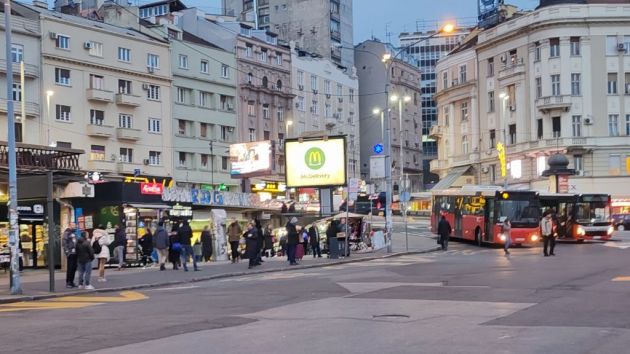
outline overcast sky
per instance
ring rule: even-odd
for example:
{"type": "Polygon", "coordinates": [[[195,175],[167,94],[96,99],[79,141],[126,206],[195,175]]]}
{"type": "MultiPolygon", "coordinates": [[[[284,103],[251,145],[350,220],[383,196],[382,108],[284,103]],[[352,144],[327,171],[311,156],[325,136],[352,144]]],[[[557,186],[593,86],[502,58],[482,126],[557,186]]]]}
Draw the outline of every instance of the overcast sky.
{"type": "MultiPolygon", "coordinates": [[[[388,26],[388,31],[392,33],[391,39],[395,41],[399,32],[404,31],[416,31],[417,21],[425,21],[423,25],[435,28],[438,23],[450,19],[460,19],[456,22],[474,22],[477,15],[476,0],[354,0],[354,39],[357,43],[369,38],[373,35],[382,40],[386,40],[386,26],[388,26]]],[[[188,7],[198,7],[204,11],[216,13],[220,12],[221,0],[183,0],[188,7]]],[[[532,9],[538,4],[539,0],[506,0],[507,3],[513,4],[525,9],[532,9]]],[[[143,0],[140,2],[152,2],[149,0],[143,0]]],[[[422,27],[422,22],[418,23],[422,27]]]]}

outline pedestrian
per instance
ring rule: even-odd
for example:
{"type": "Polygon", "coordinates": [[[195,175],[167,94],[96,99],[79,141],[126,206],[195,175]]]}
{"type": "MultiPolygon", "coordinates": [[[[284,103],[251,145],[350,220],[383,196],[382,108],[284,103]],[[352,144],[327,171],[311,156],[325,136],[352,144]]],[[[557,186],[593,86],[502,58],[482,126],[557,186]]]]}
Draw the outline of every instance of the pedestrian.
{"type": "Polygon", "coordinates": [[[554,256],[555,240],[553,233],[553,223],[551,213],[550,211],[546,211],[540,223],[540,230],[543,240],[544,245],[543,248],[544,256],[546,257],[550,255],[554,256]]]}
{"type": "Polygon", "coordinates": [[[251,269],[260,264],[257,262],[258,254],[258,248],[257,244],[258,236],[258,231],[255,226],[254,222],[248,222],[247,229],[243,235],[246,241],[246,253],[249,260],[249,264],[248,269],[251,269]]]}
{"type": "Polygon", "coordinates": [[[267,257],[273,257],[275,256],[274,247],[274,239],[271,224],[267,224],[265,228],[264,229],[264,247],[263,252],[266,256],[267,257]]]}
{"type": "Polygon", "coordinates": [[[501,226],[503,235],[505,239],[504,242],[504,251],[505,255],[510,255],[509,248],[511,245],[512,240],[511,227],[511,223],[509,218],[505,217],[503,222],[501,226]]]}
{"type": "Polygon", "coordinates": [[[235,263],[239,261],[240,257],[239,251],[240,239],[243,233],[242,229],[238,222],[239,221],[235,221],[230,224],[228,231],[228,240],[230,244],[232,263],[235,263]]]}
{"type": "Polygon", "coordinates": [[[205,225],[200,237],[201,241],[202,249],[202,257],[205,262],[209,262],[211,259],[213,251],[213,249],[212,234],[210,233],[209,226],[205,225]]]}
{"type": "Polygon", "coordinates": [[[442,215],[438,225],[438,243],[442,246],[442,250],[446,251],[448,248],[448,244],[450,235],[452,231],[452,228],[450,224],[446,219],[444,215],[442,215]]]}
{"type": "Polygon", "coordinates": [[[309,235],[309,239],[313,254],[313,258],[317,258],[315,257],[321,258],[321,250],[320,243],[319,230],[317,230],[317,228],[313,223],[308,230],[309,235]]]}
{"type": "Polygon", "coordinates": [[[191,243],[191,241],[193,234],[192,230],[187,220],[184,220],[181,227],[179,228],[177,232],[182,251],[181,253],[182,263],[185,272],[189,271],[188,270],[187,263],[189,257],[193,258],[192,259],[193,267],[194,271],[199,271],[197,266],[197,262],[194,256],[194,252],[191,243]]]}
{"type": "Polygon", "coordinates": [[[285,205],[287,204],[283,202],[281,208],[281,213],[283,214],[287,213],[288,209],[287,205],[285,205]]]}
{"type": "Polygon", "coordinates": [[[202,245],[200,241],[201,240],[197,240],[193,246],[193,249],[194,257],[197,263],[198,263],[202,262],[203,252],[202,245]]]}
{"type": "Polygon", "coordinates": [[[299,235],[297,231],[296,225],[298,221],[296,217],[292,217],[286,225],[287,237],[287,252],[288,258],[290,265],[297,265],[296,258],[296,253],[297,247],[299,243],[299,235]]]}
{"type": "Polygon", "coordinates": [[[77,269],[77,258],[76,249],[77,243],[76,228],[73,222],[64,232],[62,236],[62,244],[64,252],[66,256],[66,264],[67,268],[66,277],[66,288],[76,288],[74,281],[75,276],[77,269]]]}
{"type": "Polygon", "coordinates": [[[92,245],[96,258],[98,262],[98,282],[106,282],[105,273],[105,266],[108,261],[110,257],[110,253],[109,246],[110,243],[109,236],[105,229],[103,225],[98,225],[96,229],[93,230],[92,235],[93,242],[92,245]]]}
{"type": "MultiPolygon", "coordinates": [[[[330,258],[331,254],[330,244],[330,240],[337,237],[337,228],[338,228],[336,220],[331,220],[326,230],[326,247],[328,250],[328,258],[330,258]]],[[[339,254],[336,251],[335,254],[339,254]]]]}
{"type": "Polygon", "coordinates": [[[173,266],[173,270],[178,270],[180,264],[182,247],[180,242],[178,233],[179,225],[177,222],[173,222],[173,226],[169,235],[169,252],[168,257],[173,266]]]}
{"type": "Polygon", "coordinates": [[[142,253],[142,257],[141,262],[144,268],[150,262],[152,262],[151,257],[153,250],[153,236],[149,227],[144,234],[139,240],[139,243],[141,247],[142,253]]]}
{"type": "Polygon", "coordinates": [[[115,225],[115,229],[114,244],[115,244],[114,253],[118,263],[118,267],[117,270],[120,271],[123,269],[124,260],[127,241],[125,230],[118,225],[115,225]]]}
{"type": "MultiPolygon", "coordinates": [[[[309,246],[308,248],[309,242],[309,237],[308,230],[306,226],[304,226],[300,231],[300,244],[302,247],[302,256],[308,254],[309,252],[309,246]]],[[[303,258],[299,258],[300,260],[303,258]]]]}
{"type": "Polygon", "coordinates": [[[88,235],[86,231],[79,239],[77,243],[76,250],[77,259],[79,274],[79,289],[86,289],[90,290],[95,288],[90,284],[92,264],[93,259],[94,261],[94,251],[92,247],[92,242],[88,235]]]}
{"type": "Polygon", "coordinates": [[[160,266],[160,271],[165,271],[165,264],[168,258],[169,248],[170,243],[168,234],[164,228],[164,221],[159,221],[155,234],[153,238],[153,247],[157,250],[158,256],[158,262],[160,266]]]}
{"type": "Polygon", "coordinates": [[[282,235],[281,235],[279,240],[279,244],[281,251],[281,255],[284,256],[286,255],[288,260],[288,237],[286,233],[282,235]]]}
{"type": "Polygon", "coordinates": [[[263,229],[261,223],[258,219],[255,219],[254,222],[256,230],[256,252],[257,254],[256,265],[260,265],[264,262],[262,259],[262,254],[264,243],[264,234],[263,229]]]}

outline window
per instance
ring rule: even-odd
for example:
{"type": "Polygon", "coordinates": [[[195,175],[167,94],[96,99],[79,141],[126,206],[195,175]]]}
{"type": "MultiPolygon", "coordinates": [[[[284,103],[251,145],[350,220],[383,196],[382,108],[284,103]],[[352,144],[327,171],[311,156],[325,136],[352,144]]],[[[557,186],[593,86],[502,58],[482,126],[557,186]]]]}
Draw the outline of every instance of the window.
{"type": "Polygon", "coordinates": [[[570,37],[570,52],[571,56],[579,56],[581,55],[580,42],[580,37],[570,37]]]}
{"type": "Polygon", "coordinates": [[[223,171],[227,171],[228,169],[229,162],[229,158],[225,156],[222,156],[221,159],[221,167],[223,171]]]}
{"type": "Polygon", "coordinates": [[[189,155],[185,152],[179,152],[178,155],[178,166],[183,167],[187,167],[187,155],[189,155]]]}
{"type": "Polygon", "coordinates": [[[493,129],[489,131],[489,135],[490,139],[489,144],[489,149],[494,149],[496,146],[496,131],[493,129]]]}
{"type": "Polygon", "coordinates": [[[284,134],[282,133],[278,133],[278,138],[279,144],[280,146],[284,146],[284,134]]]}
{"type": "Polygon", "coordinates": [[[207,154],[201,154],[201,168],[207,169],[208,167],[209,155],[207,154]]]}
{"type": "Polygon", "coordinates": [[[350,103],[354,103],[354,89],[349,89],[349,99],[350,103]]]}
{"type": "Polygon", "coordinates": [[[24,46],[20,44],[12,44],[11,49],[11,54],[12,62],[15,63],[20,63],[24,58],[23,59],[24,50],[24,46]]]}
{"type": "Polygon", "coordinates": [[[159,100],[160,98],[160,87],[156,85],[149,85],[149,89],[147,91],[147,98],[151,100],[159,100]]]}
{"type": "Polygon", "coordinates": [[[159,56],[154,54],[147,54],[147,67],[154,69],[159,69],[159,56]]]}
{"type": "Polygon", "coordinates": [[[468,138],[467,136],[463,136],[462,139],[462,153],[464,154],[468,154],[469,152],[469,145],[468,138]]]}
{"type": "Polygon", "coordinates": [[[269,104],[263,104],[263,108],[262,111],[263,115],[263,119],[271,119],[270,114],[269,104]]]}
{"type": "Polygon", "coordinates": [[[542,139],[543,137],[543,120],[539,118],[538,120],[537,118],[537,137],[538,139],[542,139]]]}
{"type": "Polygon", "coordinates": [[[282,53],[278,52],[276,52],[276,63],[278,66],[282,66],[283,64],[283,58],[282,53]]]}
{"type": "Polygon", "coordinates": [[[249,131],[249,141],[251,142],[256,141],[256,130],[252,128],[250,128],[249,131]]]}
{"type": "Polygon", "coordinates": [[[625,75],[625,82],[624,80],[625,85],[625,89],[624,91],[625,95],[630,95],[630,73],[626,72],[625,75]]]}
{"type": "Polygon", "coordinates": [[[176,102],[179,103],[185,104],[186,102],[186,91],[188,91],[184,88],[178,87],[176,89],[176,102]]]}
{"type": "Polygon", "coordinates": [[[573,115],[572,118],[572,131],[573,137],[580,137],[582,136],[581,131],[581,126],[582,128],[581,121],[581,116],[579,115],[573,115]]]}
{"type": "Polygon", "coordinates": [[[303,86],[304,84],[304,72],[302,71],[298,71],[297,74],[297,81],[299,86],[303,86]]]}
{"type": "Polygon", "coordinates": [[[494,183],[496,180],[496,166],[497,165],[493,164],[489,166],[489,168],[490,182],[494,183]]]}
{"type": "Polygon", "coordinates": [[[536,98],[541,98],[542,96],[542,80],[540,77],[536,77],[538,78],[535,78],[535,84],[536,94],[536,98]]]}
{"type": "Polygon", "coordinates": [[[538,156],[536,160],[537,172],[537,176],[542,176],[543,173],[546,169],[546,157],[544,156],[538,156]]]}
{"type": "Polygon", "coordinates": [[[222,78],[226,78],[226,79],[230,77],[229,75],[230,73],[229,66],[225,65],[222,65],[221,68],[221,74],[222,78]]]}
{"type": "Polygon", "coordinates": [[[559,96],[560,94],[560,75],[558,74],[554,74],[556,75],[551,75],[552,93],[553,96],[559,96]]]}
{"type": "Polygon", "coordinates": [[[449,72],[445,71],[442,73],[443,85],[443,89],[447,89],[448,87],[448,73],[449,72]]]}
{"type": "Polygon", "coordinates": [[[329,80],[325,80],[324,83],[324,88],[325,94],[330,95],[331,93],[331,82],[329,80]]]}
{"type": "MultiPolygon", "coordinates": [[[[494,58],[489,58],[487,62],[487,76],[490,77],[494,76],[494,58]]],[[[447,79],[447,77],[445,74],[445,79],[447,79]]],[[[446,75],[446,72],[445,73],[446,75]]]]}
{"type": "Polygon", "coordinates": [[[131,54],[131,50],[127,48],[119,47],[118,48],[118,60],[121,61],[126,62],[130,62],[131,58],[130,59],[131,54]]]}
{"type": "Polygon", "coordinates": [[[247,82],[248,84],[252,84],[253,82],[253,75],[251,72],[247,74],[247,82]]]}
{"type": "Polygon", "coordinates": [[[277,80],[276,84],[276,88],[277,90],[281,90],[282,88],[282,82],[281,80],[277,80]]]}
{"type": "Polygon", "coordinates": [[[91,160],[95,160],[104,161],[105,159],[105,146],[99,145],[91,145],[90,153],[89,158],[91,160]]]}
{"type": "Polygon", "coordinates": [[[118,81],[118,92],[122,94],[125,94],[130,95],[132,91],[131,89],[132,87],[132,82],[128,80],[124,80],[120,79],[118,81]]]}
{"type": "Polygon", "coordinates": [[[90,74],[90,88],[93,89],[100,90],[104,90],[105,88],[104,81],[104,77],[100,75],[98,75],[90,74]]]}
{"type": "Polygon", "coordinates": [[[220,109],[226,111],[233,111],[234,109],[234,97],[225,95],[221,95],[219,96],[220,102],[220,109]]]}
{"type": "Polygon", "coordinates": [[[12,100],[15,101],[22,101],[22,88],[21,84],[17,83],[13,83],[12,88],[12,100]]]}
{"type": "Polygon", "coordinates": [[[278,122],[283,122],[284,120],[284,112],[282,108],[278,108],[277,111],[277,118],[278,122]]]}
{"type": "Polygon", "coordinates": [[[460,107],[461,109],[461,120],[464,121],[468,120],[468,103],[466,102],[462,102],[460,107]]]}
{"type": "Polygon", "coordinates": [[[552,117],[552,128],[553,136],[554,138],[562,136],[561,135],[561,117],[555,116],[557,117],[552,117]]]}
{"type": "Polygon", "coordinates": [[[522,177],[522,161],[520,160],[514,160],[510,162],[510,174],[513,179],[518,179],[522,177]]]}
{"type": "Polygon", "coordinates": [[[488,112],[490,113],[495,111],[495,100],[494,91],[489,91],[488,94],[488,112]]]}
{"type": "Polygon", "coordinates": [[[509,144],[511,145],[516,144],[517,140],[516,131],[516,124],[510,124],[509,127],[509,144]]]}
{"type": "Polygon", "coordinates": [[[56,47],[60,49],[69,49],[70,39],[70,37],[64,35],[60,35],[58,34],[55,41],[56,47]]]}
{"type": "Polygon", "coordinates": [[[253,46],[251,44],[247,44],[246,47],[245,51],[246,57],[251,58],[253,55],[253,46]]]}
{"type": "Polygon", "coordinates": [[[560,42],[559,38],[551,38],[550,40],[549,38],[550,50],[550,57],[552,58],[561,56],[560,55],[560,42]]]}
{"type": "Polygon", "coordinates": [[[57,141],[57,146],[58,148],[62,148],[71,149],[72,147],[72,143],[70,142],[57,141]]]}
{"type": "Polygon", "coordinates": [[[449,106],[447,105],[446,104],[443,108],[444,123],[448,126],[449,124],[449,114],[450,114],[449,110],[449,106]]]}
{"type": "Polygon", "coordinates": [[[189,68],[188,57],[189,56],[180,54],[178,58],[179,62],[179,68],[183,69],[187,69],[189,68]]]}
{"type": "Polygon", "coordinates": [[[253,117],[257,116],[256,115],[255,102],[253,101],[249,101],[248,104],[247,108],[248,116],[253,117]]]}
{"type": "Polygon", "coordinates": [[[201,60],[200,65],[200,72],[206,74],[210,73],[209,72],[209,62],[206,60],[201,60]]]}
{"type": "Polygon", "coordinates": [[[305,98],[301,96],[298,96],[297,105],[297,109],[300,111],[305,111],[305,98]]]}
{"type": "MultiPolygon", "coordinates": [[[[337,84],[337,88],[336,93],[337,96],[342,96],[343,94],[343,86],[341,84],[337,84]]],[[[341,97],[340,98],[341,100],[341,97]]],[[[417,97],[416,98],[417,100],[417,97]]]]}
{"type": "MultiPolygon", "coordinates": [[[[331,117],[331,105],[327,103],[325,105],[325,111],[324,116],[327,117],[331,117]]],[[[338,120],[340,117],[339,115],[338,120]]]]}
{"type": "Polygon", "coordinates": [[[608,73],[608,85],[607,83],[608,90],[608,94],[612,95],[617,94],[617,73],[608,73]]]}
{"type": "Polygon", "coordinates": [[[71,81],[70,80],[70,70],[58,68],[55,68],[55,83],[59,85],[66,85],[66,86],[70,85],[71,81]]]}
{"type": "Polygon", "coordinates": [[[155,118],[149,118],[148,121],[148,132],[151,133],[161,133],[161,119],[155,118]]]}
{"type": "Polygon", "coordinates": [[[186,120],[179,119],[177,120],[178,126],[178,135],[185,136],[187,136],[187,125],[188,125],[186,120]]]}
{"type": "Polygon", "coordinates": [[[103,44],[98,42],[90,41],[89,55],[93,56],[102,57],[103,55],[103,44]]]}
{"type": "Polygon", "coordinates": [[[606,55],[616,55],[618,54],[618,50],[617,43],[618,45],[617,36],[607,36],[606,39],[606,55]]]}
{"type": "Polygon", "coordinates": [[[621,156],[619,155],[610,155],[609,158],[609,175],[614,176],[619,175],[621,171],[621,156]]]}
{"type": "Polygon", "coordinates": [[[317,80],[317,76],[311,75],[311,88],[313,91],[317,91],[318,87],[317,80]]]}
{"type": "Polygon", "coordinates": [[[120,148],[119,161],[123,163],[132,163],[133,161],[133,149],[129,148],[120,148]]]}
{"type": "Polygon", "coordinates": [[[268,59],[268,54],[266,49],[262,49],[260,53],[258,55],[258,59],[260,62],[267,63],[268,59]]]}
{"type": "Polygon", "coordinates": [[[229,139],[230,133],[229,135],[230,129],[233,129],[233,127],[221,126],[221,140],[224,141],[228,141],[229,139]]]}
{"type": "Polygon", "coordinates": [[[625,135],[630,136],[630,114],[626,114],[625,125],[625,135]]]}
{"type": "Polygon", "coordinates": [[[630,54],[630,36],[627,36],[627,35],[623,37],[623,51],[625,55],[626,55],[630,54]]]}
{"type": "Polygon", "coordinates": [[[571,93],[573,96],[577,96],[581,95],[581,75],[578,73],[572,73],[571,76],[571,93]]]}
{"type": "Polygon", "coordinates": [[[312,102],[311,108],[310,112],[316,115],[320,112],[319,111],[318,101],[314,100],[312,102]]]}
{"type": "Polygon", "coordinates": [[[608,124],[609,136],[619,136],[618,121],[618,114],[609,114],[608,117],[608,124]]]}
{"type": "Polygon", "coordinates": [[[207,138],[208,134],[208,124],[206,123],[200,123],[200,137],[205,138],[207,138]]]}
{"type": "Polygon", "coordinates": [[[211,102],[212,94],[208,92],[200,91],[199,92],[199,106],[206,108],[211,108],[211,102]]]}
{"type": "Polygon", "coordinates": [[[574,155],[573,158],[573,165],[575,170],[578,171],[583,171],[584,169],[583,160],[583,156],[581,155],[574,155]]]}
{"type": "Polygon", "coordinates": [[[91,109],[90,112],[90,124],[102,126],[104,122],[104,111],[91,109]]]}
{"type": "Polygon", "coordinates": [[[128,114],[119,114],[119,128],[132,129],[133,127],[132,116],[128,114]]]}
{"type": "Polygon", "coordinates": [[[69,122],[71,118],[71,108],[70,106],[60,105],[56,105],[56,120],[59,121],[69,122]]]}
{"type": "Polygon", "coordinates": [[[535,42],[534,59],[535,62],[539,62],[541,59],[541,47],[540,42],[535,42]]]}
{"type": "Polygon", "coordinates": [[[268,79],[265,75],[262,79],[262,87],[267,88],[268,86],[268,79]]]}
{"type": "Polygon", "coordinates": [[[461,84],[465,83],[467,78],[466,69],[466,65],[463,65],[459,67],[459,83],[461,84]]]}
{"type": "Polygon", "coordinates": [[[149,165],[156,166],[162,165],[161,164],[161,152],[157,151],[149,151],[149,165]]]}

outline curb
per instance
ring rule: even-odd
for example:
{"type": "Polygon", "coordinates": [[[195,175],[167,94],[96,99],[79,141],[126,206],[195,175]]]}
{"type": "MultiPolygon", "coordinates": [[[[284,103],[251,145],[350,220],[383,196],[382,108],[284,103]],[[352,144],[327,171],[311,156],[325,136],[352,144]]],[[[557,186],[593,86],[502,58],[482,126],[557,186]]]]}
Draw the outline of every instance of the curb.
{"type": "Polygon", "coordinates": [[[168,281],[164,282],[149,284],[139,284],[126,286],[107,288],[101,288],[93,290],[86,290],[37,295],[26,295],[9,298],[0,299],[0,304],[5,304],[19,302],[45,300],[69,296],[125,291],[133,290],[146,289],[169,286],[194,283],[198,282],[236,277],[260,274],[283,272],[306,269],[321,268],[353,263],[398,257],[406,255],[421,254],[438,251],[441,247],[434,247],[426,250],[416,251],[408,251],[389,254],[382,256],[374,256],[356,259],[345,259],[340,261],[320,264],[302,265],[290,267],[285,267],[273,269],[249,271],[244,271],[220,274],[213,275],[189,279],[168,281]]]}

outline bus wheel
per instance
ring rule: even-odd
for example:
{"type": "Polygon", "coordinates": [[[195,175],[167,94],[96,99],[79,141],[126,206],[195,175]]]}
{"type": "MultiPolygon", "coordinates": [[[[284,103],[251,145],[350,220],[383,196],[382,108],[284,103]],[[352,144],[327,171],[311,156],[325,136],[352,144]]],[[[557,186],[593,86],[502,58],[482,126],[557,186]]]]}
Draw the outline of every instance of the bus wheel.
{"type": "Polygon", "coordinates": [[[476,243],[478,246],[482,246],[482,240],[480,228],[476,228],[475,233],[475,239],[476,243]]]}

